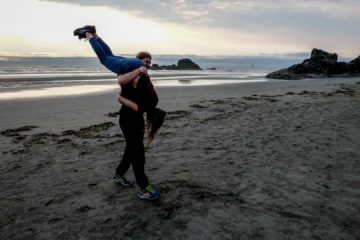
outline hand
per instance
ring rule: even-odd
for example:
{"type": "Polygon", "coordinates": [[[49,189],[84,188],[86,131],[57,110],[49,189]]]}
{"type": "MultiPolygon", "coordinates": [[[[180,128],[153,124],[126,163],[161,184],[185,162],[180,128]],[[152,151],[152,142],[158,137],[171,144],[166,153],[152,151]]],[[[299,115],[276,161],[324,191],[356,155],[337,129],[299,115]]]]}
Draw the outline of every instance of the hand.
{"type": "Polygon", "coordinates": [[[122,97],[120,95],[118,98],[118,102],[122,104],[122,97]]]}
{"type": "Polygon", "coordinates": [[[122,92],[120,89],[118,96],[118,102],[121,103],[122,103],[122,95],[121,97],[122,92]]]}
{"type": "Polygon", "coordinates": [[[140,75],[147,75],[147,68],[143,66],[140,66],[140,75]]]}

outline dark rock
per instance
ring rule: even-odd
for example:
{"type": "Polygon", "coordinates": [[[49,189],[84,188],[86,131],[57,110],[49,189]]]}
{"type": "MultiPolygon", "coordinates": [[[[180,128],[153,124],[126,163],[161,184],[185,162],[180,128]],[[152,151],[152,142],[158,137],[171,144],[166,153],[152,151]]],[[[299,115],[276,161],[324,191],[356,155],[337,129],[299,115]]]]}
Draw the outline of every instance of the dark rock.
{"type": "Polygon", "coordinates": [[[63,138],[65,139],[61,139],[56,141],[58,145],[59,144],[60,144],[72,142],[72,140],[67,138],[63,138]]]}
{"type": "Polygon", "coordinates": [[[21,150],[19,150],[12,153],[14,155],[20,154],[27,153],[27,151],[23,149],[21,150]]]}
{"type": "Polygon", "coordinates": [[[74,130],[65,130],[67,131],[63,131],[62,134],[63,136],[70,135],[75,135],[76,133],[76,131],[74,130]]]}
{"type": "Polygon", "coordinates": [[[180,59],[177,64],[176,66],[175,64],[169,65],[164,65],[160,66],[157,64],[152,64],[151,68],[149,69],[154,70],[202,70],[199,66],[190,59],[186,58],[184,59],[180,59]]]}
{"type": "Polygon", "coordinates": [[[311,55],[310,59],[314,61],[332,61],[336,62],[338,58],[337,54],[336,53],[332,53],[332,54],[327,52],[320,49],[316,49],[314,48],[311,53],[311,55]]]}
{"type": "Polygon", "coordinates": [[[13,138],[12,142],[17,143],[18,143],[23,140],[27,138],[24,136],[18,136],[14,138],[13,138]]]}
{"type": "Polygon", "coordinates": [[[161,70],[160,66],[157,64],[152,64],[150,69],[153,70],[161,70]]]}
{"type": "Polygon", "coordinates": [[[107,115],[107,116],[112,117],[117,117],[119,115],[119,111],[117,112],[109,112],[107,115]]]}
{"type": "Polygon", "coordinates": [[[9,137],[20,136],[18,133],[18,132],[29,131],[30,131],[35,128],[38,128],[38,126],[24,126],[19,128],[13,129],[11,129],[5,130],[0,133],[1,135],[9,137]]]}
{"type": "Polygon", "coordinates": [[[201,68],[195,63],[190,59],[186,58],[187,59],[180,59],[178,62],[177,66],[179,70],[201,70],[201,68]]]}
{"type": "Polygon", "coordinates": [[[86,205],[85,205],[81,207],[80,208],[75,210],[76,211],[81,213],[85,213],[93,209],[95,209],[86,205]]]}
{"type": "Polygon", "coordinates": [[[360,66],[360,56],[357,57],[357,58],[349,62],[351,63],[348,64],[357,65],[355,66],[360,66]]]}
{"type": "Polygon", "coordinates": [[[285,79],[298,79],[318,77],[333,77],[337,76],[342,77],[360,76],[360,56],[348,63],[342,62],[337,62],[338,56],[334,53],[328,53],[322,50],[318,49],[313,49],[311,53],[310,59],[306,59],[300,64],[293,65],[288,68],[277,70],[279,71],[272,72],[267,75],[266,78],[285,79]]]}
{"type": "Polygon", "coordinates": [[[360,56],[355,59],[349,62],[348,67],[350,71],[352,71],[356,73],[360,73],[360,56]]]}
{"type": "Polygon", "coordinates": [[[102,136],[93,134],[104,130],[106,130],[116,125],[112,122],[102,122],[104,123],[93,125],[88,127],[82,128],[81,129],[77,131],[73,130],[67,130],[62,132],[62,136],[74,135],[75,136],[82,138],[97,138],[95,137],[101,138],[102,136]]]}
{"type": "Polygon", "coordinates": [[[179,70],[175,64],[169,65],[164,65],[160,66],[157,64],[153,64],[150,69],[153,70],[179,70]]]}

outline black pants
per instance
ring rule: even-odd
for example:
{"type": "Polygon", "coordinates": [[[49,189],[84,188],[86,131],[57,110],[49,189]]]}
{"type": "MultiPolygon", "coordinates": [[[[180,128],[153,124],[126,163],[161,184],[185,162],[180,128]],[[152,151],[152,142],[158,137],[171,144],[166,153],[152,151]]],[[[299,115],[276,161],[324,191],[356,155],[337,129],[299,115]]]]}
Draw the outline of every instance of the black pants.
{"type": "Polygon", "coordinates": [[[148,179],[145,173],[144,167],[145,163],[145,153],[143,141],[144,135],[144,121],[142,113],[137,113],[131,110],[127,111],[120,111],[120,117],[119,121],[121,129],[125,138],[126,145],[124,154],[122,159],[116,170],[117,175],[121,176],[124,175],[131,165],[132,165],[136,180],[136,181],[140,188],[144,189],[148,184],[148,179]]]}

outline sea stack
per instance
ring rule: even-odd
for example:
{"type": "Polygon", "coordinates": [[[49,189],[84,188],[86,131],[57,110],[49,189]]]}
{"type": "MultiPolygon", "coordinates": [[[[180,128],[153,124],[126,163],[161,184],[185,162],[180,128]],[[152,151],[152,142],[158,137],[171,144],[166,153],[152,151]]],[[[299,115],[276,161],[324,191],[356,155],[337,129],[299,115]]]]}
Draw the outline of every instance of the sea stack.
{"type": "Polygon", "coordinates": [[[184,58],[186,59],[179,59],[177,65],[174,64],[170,65],[164,65],[160,66],[157,64],[153,64],[150,69],[153,70],[202,70],[199,66],[190,59],[188,58],[184,58]]]}
{"type": "Polygon", "coordinates": [[[319,78],[328,77],[351,77],[360,76],[360,56],[348,63],[344,62],[337,62],[338,56],[336,53],[329,53],[320,49],[313,48],[310,59],[306,59],[300,64],[292,65],[291,67],[282,69],[269,73],[265,78],[284,79],[289,79],[294,80],[299,79],[319,77],[319,78]]]}

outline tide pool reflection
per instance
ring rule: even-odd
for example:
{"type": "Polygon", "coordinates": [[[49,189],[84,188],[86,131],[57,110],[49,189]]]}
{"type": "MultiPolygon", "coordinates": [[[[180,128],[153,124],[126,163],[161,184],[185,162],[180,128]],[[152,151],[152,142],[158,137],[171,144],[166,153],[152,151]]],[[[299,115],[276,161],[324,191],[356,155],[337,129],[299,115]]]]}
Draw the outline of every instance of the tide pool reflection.
{"type": "Polygon", "coordinates": [[[77,86],[56,87],[36,89],[23,90],[17,91],[6,92],[0,93],[0,100],[12,99],[31,98],[51,97],[62,96],[67,96],[92,93],[108,91],[109,90],[121,90],[117,85],[75,85],[77,86]]]}
{"type": "Polygon", "coordinates": [[[210,85],[227,84],[250,83],[263,82],[264,82],[268,81],[266,79],[248,80],[237,79],[235,80],[213,79],[209,80],[187,80],[181,79],[183,80],[152,80],[153,83],[155,87],[166,86],[206,86],[210,85]]]}
{"type": "MultiPolygon", "coordinates": [[[[14,90],[14,88],[8,88],[9,92],[4,87],[0,93],[0,100],[16,99],[50,97],[66,96],[95,93],[97,92],[114,91],[114,93],[120,90],[120,86],[110,83],[112,84],[88,84],[80,85],[49,87],[43,87],[39,88],[29,87],[28,89],[24,88],[20,90],[14,90]]],[[[206,80],[192,80],[182,79],[180,80],[154,80],[152,81],[155,87],[178,87],[199,86],[203,86],[223,84],[236,84],[247,83],[266,82],[266,79],[252,80],[239,80],[241,79],[233,80],[216,79],[206,80]]]]}
{"type": "Polygon", "coordinates": [[[192,80],[178,80],[178,83],[181,85],[190,85],[192,82],[192,80]]]}

